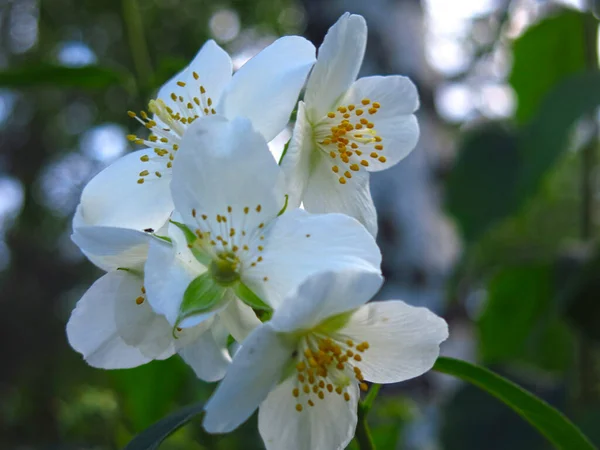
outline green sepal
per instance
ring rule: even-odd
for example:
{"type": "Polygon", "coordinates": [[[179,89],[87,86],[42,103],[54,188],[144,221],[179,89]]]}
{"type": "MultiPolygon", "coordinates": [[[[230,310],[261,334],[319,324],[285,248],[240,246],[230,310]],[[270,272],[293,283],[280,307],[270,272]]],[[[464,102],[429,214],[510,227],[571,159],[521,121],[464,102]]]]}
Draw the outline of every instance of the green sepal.
{"type": "Polygon", "coordinates": [[[291,140],[292,139],[288,140],[284,147],[282,154],[279,160],[278,165],[281,165],[282,161],[288,150],[289,145],[290,145],[291,140]]]}
{"type": "Polygon", "coordinates": [[[236,296],[246,304],[254,309],[259,310],[268,311],[272,311],[272,308],[268,305],[259,297],[248,287],[244,283],[240,282],[233,287],[236,296]]]}
{"type": "Polygon", "coordinates": [[[289,195],[287,194],[285,194],[285,201],[284,205],[280,211],[279,212],[277,216],[281,216],[286,210],[288,206],[289,195]]]}
{"type": "Polygon", "coordinates": [[[176,226],[183,232],[185,237],[188,244],[194,244],[197,239],[197,236],[189,229],[187,225],[181,223],[176,221],[170,220],[170,224],[171,223],[176,226]]]}
{"type": "Polygon", "coordinates": [[[154,237],[158,239],[172,244],[172,239],[170,237],[166,236],[164,236],[153,234],[154,237]]]}
{"type": "Polygon", "coordinates": [[[215,307],[223,298],[227,288],[217,284],[208,271],[193,280],[188,286],[183,296],[183,300],[180,307],[180,311],[174,329],[185,319],[191,316],[209,311],[215,307]]]}

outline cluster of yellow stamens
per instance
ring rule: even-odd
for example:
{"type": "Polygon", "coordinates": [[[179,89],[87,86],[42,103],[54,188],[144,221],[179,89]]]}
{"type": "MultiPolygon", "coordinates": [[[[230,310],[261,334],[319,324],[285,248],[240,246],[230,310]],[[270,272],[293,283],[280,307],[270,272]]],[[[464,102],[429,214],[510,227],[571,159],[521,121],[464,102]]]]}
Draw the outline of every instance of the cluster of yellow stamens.
{"type": "MultiPolygon", "coordinates": [[[[232,206],[228,206],[226,214],[216,214],[213,219],[206,214],[202,214],[195,209],[191,210],[192,217],[196,219],[198,227],[193,231],[197,239],[194,243],[188,243],[189,248],[196,246],[209,255],[222,258],[226,257],[231,264],[233,269],[237,270],[241,265],[241,261],[248,261],[246,254],[251,256],[249,267],[254,267],[264,259],[260,254],[264,251],[264,245],[258,245],[254,248],[249,247],[250,242],[254,242],[258,233],[258,241],[264,241],[265,237],[262,233],[266,225],[261,221],[255,229],[246,231],[246,221],[250,214],[261,214],[263,207],[259,204],[252,208],[247,205],[236,212],[232,206]],[[234,227],[234,222],[240,226],[234,227]]],[[[269,281],[266,276],[263,281],[269,281]]]]}
{"type": "Polygon", "coordinates": [[[350,401],[351,397],[347,390],[355,378],[361,390],[365,392],[368,388],[361,371],[357,364],[363,360],[361,354],[369,348],[369,342],[363,342],[356,345],[350,338],[344,342],[336,341],[328,337],[318,337],[312,336],[306,338],[306,347],[298,356],[298,361],[295,367],[296,371],[296,382],[291,394],[297,399],[296,410],[300,413],[304,408],[303,403],[311,407],[315,406],[315,401],[325,399],[326,395],[334,393],[343,397],[346,401],[350,401]]]}
{"type": "Polygon", "coordinates": [[[135,301],[137,305],[140,305],[144,303],[146,296],[146,291],[144,286],[142,286],[141,289],[141,295],[137,297],[135,301]]]}
{"type": "Polygon", "coordinates": [[[340,160],[346,167],[340,167],[339,163],[332,166],[331,170],[338,176],[340,184],[346,184],[347,180],[352,178],[352,172],[360,171],[360,166],[368,167],[370,163],[366,156],[381,163],[386,163],[386,157],[380,154],[383,150],[382,138],[378,135],[372,120],[382,106],[377,102],[373,102],[365,97],[358,106],[353,104],[339,106],[336,111],[328,112],[317,132],[317,141],[325,152],[335,161],[340,160]]]}
{"type": "MultiPolygon", "coordinates": [[[[143,139],[134,134],[128,135],[127,139],[137,144],[146,146],[152,149],[154,153],[146,154],[140,157],[141,162],[158,161],[164,162],[167,169],[171,169],[175,154],[179,147],[180,142],[187,126],[202,116],[216,114],[211,96],[209,97],[204,86],[199,85],[199,94],[192,96],[191,89],[182,91],[183,95],[172,92],[169,97],[172,101],[172,107],[167,105],[162,99],[150,100],[149,105],[149,111],[155,116],[151,119],[146,111],[141,111],[139,115],[132,111],[128,111],[128,115],[138,121],[151,132],[147,139],[143,139]]],[[[163,175],[161,171],[154,171],[144,170],[138,173],[138,184],[143,184],[151,175],[160,179],[163,175]]],[[[177,85],[182,88],[186,87],[186,83],[178,80],[177,85]]],[[[194,79],[199,80],[198,74],[193,72],[194,79]]]]}

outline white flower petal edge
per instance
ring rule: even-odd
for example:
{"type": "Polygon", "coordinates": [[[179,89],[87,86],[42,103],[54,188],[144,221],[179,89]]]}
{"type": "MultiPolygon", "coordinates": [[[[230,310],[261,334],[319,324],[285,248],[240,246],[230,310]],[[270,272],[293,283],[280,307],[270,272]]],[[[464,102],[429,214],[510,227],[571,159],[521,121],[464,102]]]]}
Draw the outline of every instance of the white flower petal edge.
{"type": "Polygon", "coordinates": [[[444,320],[421,308],[414,308],[399,301],[383,302],[372,305],[363,305],[380,286],[382,277],[375,272],[345,270],[337,272],[322,272],[307,279],[298,289],[287,296],[281,308],[276,310],[271,321],[256,328],[235,356],[229,371],[207,404],[204,426],[210,432],[226,432],[234,429],[249,417],[260,404],[259,429],[268,450],[280,449],[305,450],[316,448],[342,449],[351,441],[356,424],[356,406],[359,390],[369,389],[364,381],[397,382],[420,375],[432,367],[439,352],[439,345],[447,336],[447,326],[444,320]],[[240,397],[244,399],[242,406],[232,414],[229,406],[240,397]],[[405,338],[406,344],[396,341],[405,338]],[[399,344],[403,351],[395,350],[399,344]]]}
{"type": "Polygon", "coordinates": [[[300,36],[287,36],[279,39],[248,61],[234,76],[217,108],[217,112],[231,119],[237,116],[243,116],[250,119],[255,129],[262,134],[267,141],[272,140],[286,125],[310,70],[315,62],[315,48],[310,42],[300,36]]]}
{"type": "Polygon", "coordinates": [[[75,350],[82,354],[87,363],[94,367],[107,369],[128,368],[135,367],[148,362],[152,359],[143,354],[140,349],[127,344],[120,335],[115,319],[115,310],[118,303],[131,300],[122,290],[122,284],[132,285],[139,290],[142,284],[141,279],[137,279],[125,272],[115,271],[105,275],[95,282],[79,301],[70,318],[66,330],[69,343],[75,350]]]}

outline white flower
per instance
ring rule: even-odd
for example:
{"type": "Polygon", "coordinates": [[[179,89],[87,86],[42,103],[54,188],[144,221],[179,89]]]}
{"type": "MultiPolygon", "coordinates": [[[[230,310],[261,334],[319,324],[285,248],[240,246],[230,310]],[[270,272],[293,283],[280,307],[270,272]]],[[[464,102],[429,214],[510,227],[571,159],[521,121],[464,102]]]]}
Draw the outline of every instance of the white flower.
{"type": "MultiPolygon", "coordinates": [[[[129,229],[81,225],[75,228],[73,239],[90,259],[108,272],[93,284],[78,302],[67,325],[67,334],[70,345],[84,356],[85,360],[92,366],[107,369],[131,368],[148,362],[154,359],[165,359],[177,352],[190,364],[199,377],[207,381],[215,381],[222,378],[231,359],[225,348],[229,332],[219,321],[193,328],[175,330],[164,317],[155,313],[148,303],[143,278],[143,269],[150,240],[156,240],[156,246],[171,247],[148,234],[129,229]]],[[[77,214],[75,222],[81,222],[77,214]]]]}
{"type": "Polygon", "coordinates": [[[173,167],[172,194],[177,212],[186,226],[186,241],[181,243],[184,233],[171,233],[172,238],[181,255],[187,243],[188,256],[179,258],[171,251],[163,251],[152,243],[145,269],[149,300],[154,310],[164,315],[172,325],[183,327],[192,326],[219,313],[236,339],[241,341],[259,323],[251,308],[237,299],[256,307],[263,301],[274,309],[279,306],[285,294],[298,285],[306,276],[331,267],[356,267],[378,271],[381,260],[380,252],[373,238],[358,221],[342,214],[312,215],[299,209],[280,214],[286,203],[282,172],[270,154],[265,138],[253,129],[249,120],[239,117],[230,121],[218,115],[195,122],[187,131],[173,167]],[[188,302],[191,293],[196,293],[193,302],[188,302]]]}
{"type": "Polygon", "coordinates": [[[229,432],[245,421],[259,405],[259,429],[267,449],[306,450],[324,449],[331,450],[344,448],[353,437],[357,419],[357,404],[360,390],[367,390],[366,381],[377,383],[395,383],[419,376],[431,368],[439,355],[439,344],[448,337],[446,322],[425,308],[412,307],[401,301],[384,301],[364,305],[380,287],[382,279],[377,272],[347,270],[336,272],[322,272],[308,279],[295,291],[290,294],[269,322],[263,324],[252,332],[234,358],[225,377],[206,406],[204,425],[206,431],[220,433],[229,432]]]}
{"type": "Polygon", "coordinates": [[[281,165],[289,176],[294,195],[293,204],[303,201],[306,210],[317,213],[340,212],[355,217],[365,225],[374,236],[377,231],[377,219],[369,187],[369,172],[388,168],[400,161],[415,147],[420,132],[414,113],[419,104],[416,88],[409,79],[401,76],[372,76],[356,80],[366,48],[367,28],[363,17],[346,13],[332,26],[319,49],[317,61],[309,78],[303,103],[299,104],[296,124],[288,150],[281,165]]]}
{"type": "Polygon", "coordinates": [[[160,228],[168,218],[173,208],[169,188],[172,164],[186,129],[197,118],[218,114],[228,117],[244,116],[250,119],[254,128],[269,142],[286,126],[306,77],[315,60],[315,48],[302,37],[291,36],[279,39],[250,60],[232,76],[232,63],[229,55],[213,41],[208,41],[201,49],[190,65],[161,88],[156,99],[149,102],[149,114],[128,112],[151,132],[147,138],[130,135],[131,140],[147,148],[126,155],[93,178],[83,191],[81,200],[83,213],[92,223],[108,226],[115,226],[140,230],[160,228]]]}

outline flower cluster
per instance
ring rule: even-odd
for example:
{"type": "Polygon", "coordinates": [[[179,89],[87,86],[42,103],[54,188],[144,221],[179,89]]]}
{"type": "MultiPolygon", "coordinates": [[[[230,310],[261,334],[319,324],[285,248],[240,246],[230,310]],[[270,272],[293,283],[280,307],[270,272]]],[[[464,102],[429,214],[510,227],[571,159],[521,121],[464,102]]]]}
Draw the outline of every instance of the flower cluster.
{"type": "Polygon", "coordinates": [[[342,449],[352,440],[357,420],[357,402],[370,383],[393,383],[419,376],[431,368],[447,335],[447,323],[426,309],[413,307],[397,300],[367,303],[381,287],[381,254],[375,242],[376,217],[369,189],[369,173],[397,164],[416,144],[418,95],[409,79],[399,76],[356,78],[365,52],[367,29],[362,16],[344,14],[329,31],[315,58],[315,47],[300,36],[279,38],[232,75],[231,57],[212,41],[205,44],[189,66],[161,88],[156,99],[149,101],[148,112],[127,113],[147,129],[143,136],[130,135],[131,141],[144,147],[113,163],[89,182],[84,190],[73,222],[73,239],[89,260],[107,272],[81,297],[66,327],[70,344],[91,366],[108,369],[129,368],[178,353],[205,382],[222,380],[206,407],[204,426],[208,432],[223,433],[235,429],[259,407],[259,428],[267,449],[342,449]],[[292,137],[279,165],[267,145],[286,125],[293,110],[298,110],[292,137]],[[297,100],[304,87],[304,101],[297,100]]]}

